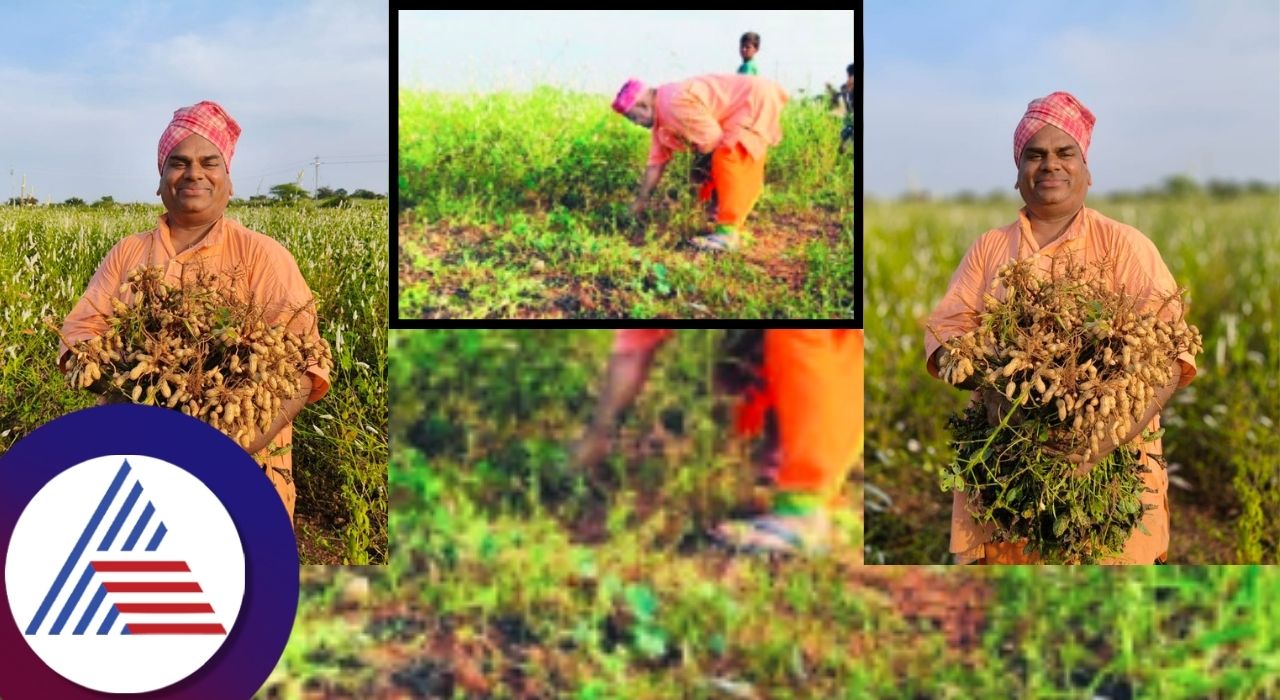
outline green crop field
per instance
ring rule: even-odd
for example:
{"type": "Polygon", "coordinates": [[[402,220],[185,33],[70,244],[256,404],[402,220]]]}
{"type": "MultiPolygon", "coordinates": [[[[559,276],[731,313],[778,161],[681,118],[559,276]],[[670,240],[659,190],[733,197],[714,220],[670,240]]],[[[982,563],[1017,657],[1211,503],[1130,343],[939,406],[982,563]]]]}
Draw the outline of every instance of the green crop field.
{"type": "MultiPolygon", "coordinates": [[[[1177,282],[1188,289],[1191,322],[1202,330],[1205,347],[1194,382],[1176,394],[1164,413],[1165,450],[1174,484],[1170,490],[1172,563],[1277,562],[1280,558],[1280,483],[1275,479],[1280,470],[1280,327],[1280,278],[1274,273],[1280,263],[1280,196],[1254,193],[1231,198],[1204,197],[1091,200],[1090,205],[1106,215],[1138,228],[1155,243],[1177,282]]],[[[1009,223],[1017,216],[1015,203],[869,203],[866,209],[866,402],[868,513],[867,524],[868,562],[945,563],[947,554],[951,495],[940,492],[937,477],[950,458],[945,417],[963,407],[967,396],[926,375],[923,359],[924,323],[968,246],[986,230],[1009,223]]]]}
{"type": "MultiPolygon", "coordinates": [[[[384,202],[347,208],[231,207],[227,215],[281,242],[292,253],[317,300],[322,334],[332,346],[335,364],[331,389],[324,399],[305,408],[294,422],[293,466],[298,490],[296,526],[304,563],[378,563],[387,560],[386,475],[387,460],[386,327],[387,212],[384,202]]],[[[163,209],[154,206],[128,205],[103,208],[73,207],[0,207],[0,342],[0,452],[43,423],[94,403],[90,393],[69,389],[56,367],[57,335],[42,323],[47,318],[58,327],[81,295],[99,262],[116,242],[127,235],[152,228],[163,209]]]]}
{"type": "Polygon", "coordinates": [[[1267,567],[1027,568],[862,567],[844,558],[773,561],[733,556],[707,546],[697,533],[741,504],[751,472],[742,447],[729,440],[709,379],[717,331],[683,331],[658,355],[650,383],[618,433],[618,451],[592,479],[567,468],[566,449],[589,417],[611,340],[608,331],[458,331],[394,331],[389,344],[392,405],[391,529],[394,547],[388,567],[308,569],[304,574],[302,605],[289,645],[261,698],[570,698],[578,700],[700,698],[1265,698],[1279,692],[1276,605],[1280,575],[1267,567]]]}
{"type": "Polygon", "coordinates": [[[628,211],[643,173],[650,134],[609,110],[609,99],[542,87],[525,94],[455,95],[401,90],[399,113],[399,317],[404,318],[847,318],[853,314],[853,155],[836,153],[841,121],[818,102],[794,100],[783,110],[783,142],[768,153],[765,192],[746,226],[755,242],[737,254],[717,256],[691,250],[684,240],[709,230],[709,218],[688,187],[689,154],[678,154],[655,193],[651,215],[634,222],[628,211]]]}

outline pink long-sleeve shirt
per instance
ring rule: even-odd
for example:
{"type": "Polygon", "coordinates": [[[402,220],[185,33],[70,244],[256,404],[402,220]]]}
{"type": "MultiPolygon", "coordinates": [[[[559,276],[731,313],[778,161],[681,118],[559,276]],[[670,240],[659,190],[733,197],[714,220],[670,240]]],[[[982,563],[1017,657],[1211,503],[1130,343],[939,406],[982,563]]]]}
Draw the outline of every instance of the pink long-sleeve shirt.
{"type": "Polygon", "coordinates": [[[732,147],[740,143],[755,160],[763,159],[768,147],[777,145],[781,140],[780,114],[788,98],[783,88],[775,82],[754,76],[738,75],[707,75],[661,86],[656,89],[655,119],[648,165],[660,165],[670,161],[673,152],[693,147],[704,154],[721,147],[732,147]]]}

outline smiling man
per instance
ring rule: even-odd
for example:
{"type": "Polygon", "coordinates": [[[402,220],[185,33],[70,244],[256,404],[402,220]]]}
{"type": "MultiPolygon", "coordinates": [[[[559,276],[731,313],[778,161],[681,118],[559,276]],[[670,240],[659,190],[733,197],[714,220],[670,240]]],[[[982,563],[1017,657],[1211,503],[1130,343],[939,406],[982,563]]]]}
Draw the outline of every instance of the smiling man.
{"type": "MultiPolygon", "coordinates": [[[[290,329],[305,337],[319,340],[312,295],[291,254],[279,242],[223,216],[233,192],[229,169],[241,128],[217,103],[206,101],[177,110],[158,142],[157,162],[160,178],[158,192],[166,210],[154,229],[126,237],[112,248],[99,265],[84,294],[65,321],[61,333],[64,341],[59,350],[59,367],[65,369],[68,345],[103,334],[108,325],[104,312],[112,308],[111,299],[125,301],[119,290],[132,271],[143,266],[163,266],[168,282],[175,285],[202,272],[218,273],[241,299],[252,301],[269,323],[289,322],[290,329]]],[[[254,454],[280,495],[292,519],[296,500],[291,457],[291,421],[306,403],[317,401],[329,390],[329,371],[312,365],[301,378],[302,393],[285,403],[269,428],[254,438],[247,452],[254,454]]]]}
{"type": "MultiPolygon", "coordinates": [[[[1165,298],[1176,297],[1177,286],[1154,244],[1139,231],[1084,206],[1086,194],[1092,183],[1087,158],[1095,117],[1081,102],[1064,91],[1031,101],[1014,134],[1014,160],[1017,167],[1016,186],[1026,204],[1015,223],[985,233],[971,246],[951,279],[948,290],[928,320],[925,342],[927,372],[937,378],[942,343],[976,328],[976,318],[985,308],[984,295],[990,290],[999,297],[1004,291],[991,286],[1000,267],[1010,260],[1033,258],[1041,271],[1063,270],[1065,260],[1081,264],[1092,274],[1104,275],[1109,288],[1136,297],[1145,312],[1157,311],[1169,323],[1183,316],[1181,302],[1161,303],[1165,298]]],[[[1169,541],[1168,478],[1160,463],[1161,441],[1158,437],[1140,444],[1146,489],[1141,501],[1149,508],[1120,555],[1103,563],[1147,564],[1165,560],[1169,541]]],[[[992,543],[990,530],[980,527],[968,512],[965,493],[954,493],[950,549],[958,563],[1028,563],[1021,543],[992,543]]],[[[1193,356],[1183,352],[1175,362],[1170,384],[1158,392],[1147,414],[1153,416],[1149,424],[1137,427],[1122,443],[1133,441],[1147,429],[1159,435],[1159,412],[1176,389],[1189,383],[1197,372],[1193,356]]],[[[1077,474],[1084,474],[1118,445],[1107,442],[1090,463],[1080,464],[1077,474]]],[[[983,396],[990,417],[1002,412],[997,397],[983,396]]]]}

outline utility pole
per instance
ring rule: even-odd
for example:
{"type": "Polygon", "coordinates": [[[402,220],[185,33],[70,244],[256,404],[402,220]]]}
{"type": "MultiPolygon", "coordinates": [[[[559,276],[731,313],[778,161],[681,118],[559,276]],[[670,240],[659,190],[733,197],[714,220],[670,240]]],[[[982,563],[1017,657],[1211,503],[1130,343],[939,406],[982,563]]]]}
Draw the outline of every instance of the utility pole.
{"type": "Polygon", "coordinates": [[[318,174],[320,162],[318,155],[314,159],[315,173],[315,180],[313,193],[313,197],[317,196],[319,185],[319,176],[318,174]]]}

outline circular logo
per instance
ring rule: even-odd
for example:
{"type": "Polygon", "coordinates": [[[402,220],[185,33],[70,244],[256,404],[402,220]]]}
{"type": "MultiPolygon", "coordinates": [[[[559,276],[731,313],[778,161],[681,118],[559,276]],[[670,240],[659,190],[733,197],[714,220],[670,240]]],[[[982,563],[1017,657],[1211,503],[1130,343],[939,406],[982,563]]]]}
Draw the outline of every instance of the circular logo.
{"type": "Polygon", "coordinates": [[[167,462],[140,455],[114,455],[96,458],[71,467],[49,481],[24,510],[11,538],[4,572],[9,606],[30,647],[57,673],[87,688],[113,693],[139,693],[169,686],[201,668],[221,647],[238,614],[244,594],[244,560],[239,534],[221,502],[193,475],[167,462]],[[117,637],[131,636],[124,644],[117,637]]]}
{"type": "Polygon", "coordinates": [[[104,406],[74,413],[42,426],[0,458],[0,537],[4,570],[0,585],[0,653],[6,667],[23,669],[22,674],[0,673],[0,698],[38,697],[251,698],[274,668],[291,632],[298,596],[298,562],[292,529],[281,500],[254,460],[227,437],[199,421],[168,410],[139,406],[104,406]]]}

